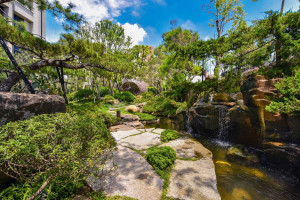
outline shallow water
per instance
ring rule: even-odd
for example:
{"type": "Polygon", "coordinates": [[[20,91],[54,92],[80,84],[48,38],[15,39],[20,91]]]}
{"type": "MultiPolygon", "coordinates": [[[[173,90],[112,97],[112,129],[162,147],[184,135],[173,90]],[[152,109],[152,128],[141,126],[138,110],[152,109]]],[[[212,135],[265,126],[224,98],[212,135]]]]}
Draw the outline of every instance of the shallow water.
{"type": "MultiPolygon", "coordinates": [[[[248,166],[231,162],[226,159],[226,151],[232,144],[218,140],[211,140],[200,138],[195,138],[199,141],[208,149],[213,153],[213,157],[217,178],[217,182],[218,190],[223,200],[300,200],[300,183],[294,178],[283,175],[282,172],[269,169],[260,165],[254,166],[248,166]]],[[[148,125],[147,127],[152,127],[168,129],[178,129],[178,122],[167,119],[162,119],[159,124],[148,125]]]]}

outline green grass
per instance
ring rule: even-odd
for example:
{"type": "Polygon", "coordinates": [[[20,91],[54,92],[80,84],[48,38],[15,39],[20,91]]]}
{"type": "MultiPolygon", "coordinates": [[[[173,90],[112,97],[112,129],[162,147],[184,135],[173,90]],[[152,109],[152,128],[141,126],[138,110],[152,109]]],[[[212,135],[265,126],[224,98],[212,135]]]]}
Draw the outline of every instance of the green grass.
{"type": "Polygon", "coordinates": [[[141,121],[148,121],[157,120],[157,116],[152,115],[147,113],[143,113],[137,112],[139,113],[135,113],[133,114],[139,116],[141,121]]]}

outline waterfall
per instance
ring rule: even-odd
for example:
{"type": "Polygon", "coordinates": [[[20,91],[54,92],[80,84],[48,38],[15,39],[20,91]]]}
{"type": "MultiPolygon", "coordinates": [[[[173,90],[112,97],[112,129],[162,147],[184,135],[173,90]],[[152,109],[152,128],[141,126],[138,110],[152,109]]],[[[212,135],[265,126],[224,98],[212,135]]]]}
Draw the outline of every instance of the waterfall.
{"type": "Polygon", "coordinates": [[[190,123],[189,118],[187,113],[184,113],[183,116],[185,129],[186,133],[191,134],[192,134],[193,131],[191,126],[190,123]]]}
{"type": "Polygon", "coordinates": [[[228,131],[230,118],[229,117],[229,113],[227,108],[219,107],[219,129],[217,135],[217,139],[225,141],[228,139],[228,131]]]}

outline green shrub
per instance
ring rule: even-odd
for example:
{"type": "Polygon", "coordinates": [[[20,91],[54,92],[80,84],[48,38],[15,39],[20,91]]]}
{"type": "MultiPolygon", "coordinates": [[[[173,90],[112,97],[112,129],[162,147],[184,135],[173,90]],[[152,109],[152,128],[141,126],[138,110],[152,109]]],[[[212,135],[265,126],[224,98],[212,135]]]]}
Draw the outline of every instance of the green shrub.
{"type": "Polygon", "coordinates": [[[107,95],[103,97],[102,96],[101,101],[104,103],[109,103],[110,100],[114,100],[115,98],[114,97],[110,95],[107,95]]]}
{"type": "Polygon", "coordinates": [[[132,102],[134,101],[136,97],[130,92],[128,91],[124,91],[126,92],[122,92],[115,94],[115,95],[114,97],[120,101],[123,102],[129,102],[127,103],[132,102]]]}
{"type": "Polygon", "coordinates": [[[100,96],[102,97],[106,97],[105,96],[110,94],[110,89],[107,87],[102,86],[101,88],[100,86],[99,93],[100,91],[100,96]]]}
{"type": "Polygon", "coordinates": [[[157,120],[157,117],[153,115],[147,113],[143,113],[137,112],[139,113],[135,113],[133,114],[139,116],[140,120],[143,121],[148,121],[157,120]]]}
{"type": "Polygon", "coordinates": [[[169,129],[166,130],[161,133],[161,134],[160,138],[162,142],[169,142],[167,141],[178,139],[180,137],[176,131],[169,129]]]}
{"type": "Polygon", "coordinates": [[[75,96],[77,92],[78,91],[74,91],[74,92],[67,94],[67,97],[69,101],[76,101],[77,99],[76,100],[75,96]]]}
{"type": "Polygon", "coordinates": [[[151,100],[147,102],[147,104],[143,107],[143,111],[147,113],[152,113],[161,115],[166,116],[170,115],[174,115],[176,114],[176,110],[180,107],[181,103],[175,102],[175,101],[168,98],[160,97],[156,97],[151,100]]]}
{"type": "Polygon", "coordinates": [[[152,93],[157,95],[159,93],[157,89],[154,87],[148,87],[148,92],[152,92],[152,93]]]}
{"type": "Polygon", "coordinates": [[[168,146],[163,146],[165,147],[152,147],[147,150],[146,157],[147,161],[154,167],[154,169],[160,173],[161,173],[170,169],[171,169],[176,159],[176,152],[175,150],[168,146]]]}
{"type": "Polygon", "coordinates": [[[300,112],[300,67],[299,69],[295,71],[295,75],[291,77],[287,77],[283,79],[275,85],[278,90],[280,95],[282,95],[278,98],[273,100],[270,105],[266,107],[266,110],[270,112],[276,113],[280,112],[281,113],[291,114],[295,113],[300,112]]]}
{"type": "Polygon", "coordinates": [[[78,100],[85,100],[92,99],[93,91],[89,89],[81,89],[79,90],[78,90],[74,96],[75,99],[78,100]]]}
{"type": "Polygon", "coordinates": [[[61,113],[57,114],[35,116],[28,120],[13,122],[8,123],[0,128],[0,170],[15,177],[18,182],[0,193],[0,199],[2,199],[11,191],[15,191],[10,199],[26,199],[36,192],[46,180],[50,182],[43,191],[47,192],[43,194],[45,199],[63,199],[72,197],[75,191],[83,185],[82,181],[95,170],[97,165],[105,162],[105,159],[101,160],[115,145],[115,141],[111,137],[109,132],[102,120],[94,116],[78,115],[70,113],[61,113]]]}
{"type": "Polygon", "coordinates": [[[119,119],[115,116],[111,115],[112,114],[107,113],[108,108],[104,105],[98,101],[95,103],[92,101],[81,101],[79,102],[70,102],[67,107],[67,112],[70,113],[76,113],[84,115],[93,116],[98,118],[104,122],[107,126],[110,126],[116,123],[119,119]]]}

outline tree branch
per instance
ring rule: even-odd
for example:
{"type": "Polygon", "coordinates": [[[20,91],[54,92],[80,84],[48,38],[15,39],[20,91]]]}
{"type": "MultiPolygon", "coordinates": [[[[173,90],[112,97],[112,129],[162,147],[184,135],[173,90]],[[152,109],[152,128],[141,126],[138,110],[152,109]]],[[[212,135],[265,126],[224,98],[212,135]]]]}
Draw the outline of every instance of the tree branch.
{"type": "Polygon", "coordinates": [[[28,200],[32,200],[36,198],[44,189],[49,183],[52,177],[51,175],[43,184],[35,194],[29,198],[28,199],[28,200]]]}
{"type": "Polygon", "coordinates": [[[64,60],[48,59],[50,60],[41,60],[31,64],[29,67],[32,70],[37,70],[47,66],[52,66],[59,67],[61,66],[65,68],[72,69],[79,69],[91,67],[105,70],[111,72],[119,73],[119,72],[115,70],[109,69],[102,65],[93,64],[89,63],[73,64],[68,63],[64,60]]]}

